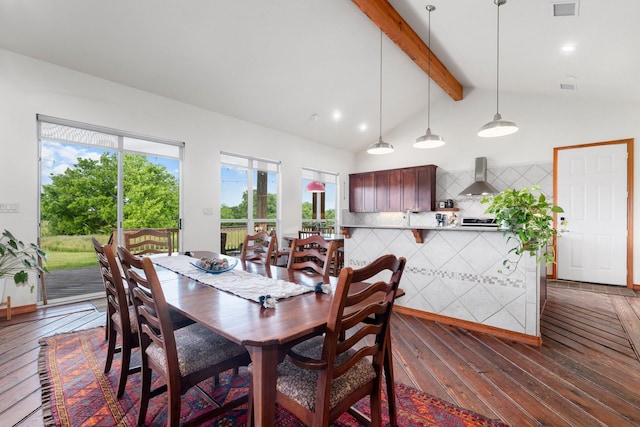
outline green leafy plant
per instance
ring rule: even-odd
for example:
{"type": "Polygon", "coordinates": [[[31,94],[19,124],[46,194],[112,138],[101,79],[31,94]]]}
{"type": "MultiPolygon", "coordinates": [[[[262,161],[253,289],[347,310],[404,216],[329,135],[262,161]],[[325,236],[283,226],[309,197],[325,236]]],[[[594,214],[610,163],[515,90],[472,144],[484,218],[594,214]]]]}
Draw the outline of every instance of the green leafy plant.
{"type": "MultiPolygon", "coordinates": [[[[28,270],[34,269],[43,273],[48,271],[44,263],[46,260],[46,255],[44,251],[36,245],[32,243],[28,245],[19,240],[9,231],[5,229],[0,238],[0,278],[12,276],[16,285],[21,284],[26,284],[28,281],[28,270]],[[42,259],[42,265],[38,262],[42,259]]],[[[33,284],[30,291],[33,292],[33,284]]]]}
{"type": "MultiPolygon", "coordinates": [[[[553,223],[553,213],[560,213],[565,211],[559,206],[554,205],[546,199],[545,195],[540,192],[539,186],[535,185],[529,188],[523,188],[519,190],[507,189],[495,195],[482,197],[481,203],[489,205],[485,213],[494,215],[498,224],[509,241],[515,240],[517,244],[508,253],[502,265],[508,270],[514,270],[522,256],[526,252],[535,257],[538,264],[543,260],[550,264],[555,262],[555,248],[549,244],[558,232],[553,223]],[[515,255],[516,259],[508,259],[509,254],[515,255]]],[[[564,221],[561,225],[565,225],[564,221]]]]}

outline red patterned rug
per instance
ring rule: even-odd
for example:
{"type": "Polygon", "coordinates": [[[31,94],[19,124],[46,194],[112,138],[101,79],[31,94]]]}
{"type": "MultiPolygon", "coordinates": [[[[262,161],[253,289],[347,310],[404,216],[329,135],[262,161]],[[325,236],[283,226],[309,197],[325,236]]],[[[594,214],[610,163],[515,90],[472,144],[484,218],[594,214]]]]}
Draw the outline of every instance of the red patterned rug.
{"type": "MultiPolygon", "coordinates": [[[[131,375],[128,379],[125,394],[121,399],[116,399],[116,393],[120,359],[116,356],[109,374],[103,374],[106,346],[104,327],[48,337],[40,341],[39,369],[42,388],[43,414],[46,426],[135,426],[137,419],[137,407],[140,384],[140,374],[131,375]]],[[[481,426],[507,426],[501,422],[492,420],[442,401],[399,383],[396,387],[399,409],[399,425],[404,426],[437,426],[458,427],[481,426]]],[[[235,378],[229,376],[221,378],[220,384],[216,387],[212,381],[206,381],[190,391],[183,398],[181,417],[183,421],[193,418],[211,406],[211,399],[220,403],[226,399],[247,392],[248,378],[246,374],[235,378]]],[[[157,426],[166,425],[166,396],[162,395],[151,399],[146,421],[148,425],[157,426]]],[[[241,407],[211,422],[206,426],[246,426],[246,407],[241,407]]],[[[276,427],[295,427],[302,426],[299,420],[284,409],[278,408],[276,427]]],[[[337,427],[356,427],[360,425],[349,414],[345,414],[332,426],[337,427]]],[[[365,399],[359,405],[363,412],[368,413],[368,404],[365,399]]]]}

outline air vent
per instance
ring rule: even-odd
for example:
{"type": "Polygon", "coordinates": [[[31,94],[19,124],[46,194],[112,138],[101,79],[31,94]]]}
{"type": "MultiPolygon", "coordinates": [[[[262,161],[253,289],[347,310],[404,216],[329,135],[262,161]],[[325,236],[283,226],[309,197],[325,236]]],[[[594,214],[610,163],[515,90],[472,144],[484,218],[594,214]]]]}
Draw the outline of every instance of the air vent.
{"type": "Polygon", "coordinates": [[[551,10],[552,16],[557,17],[578,16],[579,6],[579,2],[577,1],[551,1],[551,10]]]}
{"type": "Polygon", "coordinates": [[[560,86],[561,89],[564,90],[576,90],[576,85],[571,83],[561,83],[560,86]]]}

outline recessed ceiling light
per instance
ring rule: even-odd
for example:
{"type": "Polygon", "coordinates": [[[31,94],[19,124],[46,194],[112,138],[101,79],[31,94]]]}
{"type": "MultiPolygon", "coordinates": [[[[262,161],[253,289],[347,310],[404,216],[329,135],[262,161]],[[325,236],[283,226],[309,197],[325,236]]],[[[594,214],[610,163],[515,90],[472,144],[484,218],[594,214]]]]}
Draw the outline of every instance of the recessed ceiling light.
{"type": "Polygon", "coordinates": [[[564,52],[572,52],[576,50],[576,46],[573,44],[566,44],[562,46],[561,49],[564,52]]]}
{"type": "Polygon", "coordinates": [[[332,115],[332,117],[335,121],[339,121],[342,117],[342,115],[341,111],[337,110],[335,110],[332,115]]]}
{"type": "Polygon", "coordinates": [[[368,129],[368,125],[365,123],[363,123],[358,126],[360,127],[358,127],[360,131],[366,131],[368,129]]]}

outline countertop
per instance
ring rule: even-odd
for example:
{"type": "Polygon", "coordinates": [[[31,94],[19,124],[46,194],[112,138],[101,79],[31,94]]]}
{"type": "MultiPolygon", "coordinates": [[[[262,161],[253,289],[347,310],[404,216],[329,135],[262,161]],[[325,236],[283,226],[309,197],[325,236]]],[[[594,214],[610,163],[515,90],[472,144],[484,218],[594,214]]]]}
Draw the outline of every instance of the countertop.
{"type": "Polygon", "coordinates": [[[476,231],[489,232],[502,231],[498,227],[478,226],[411,226],[389,225],[341,225],[341,228],[359,228],[382,229],[416,230],[425,230],[448,231],[476,231]]]}

